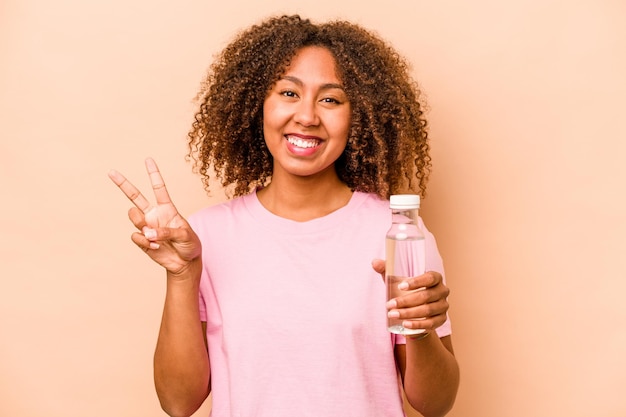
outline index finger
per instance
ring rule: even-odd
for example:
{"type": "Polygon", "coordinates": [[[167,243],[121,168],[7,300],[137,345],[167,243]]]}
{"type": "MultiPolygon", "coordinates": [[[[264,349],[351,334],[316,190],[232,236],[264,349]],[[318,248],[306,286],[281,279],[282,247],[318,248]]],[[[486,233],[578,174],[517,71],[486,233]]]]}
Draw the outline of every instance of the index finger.
{"type": "Polygon", "coordinates": [[[407,283],[410,289],[427,288],[433,287],[437,285],[442,282],[442,278],[441,274],[435,271],[428,271],[423,274],[419,276],[407,279],[405,282],[407,283]]]}
{"type": "Polygon", "coordinates": [[[120,189],[135,206],[145,213],[150,209],[150,203],[135,186],[126,179],[122,174],[115,170],[111,170],[108,174],[111,179],[120,189]]]}
{"type": "Polygon", "coordinates": [[[153,159],[147,158],[145,162],[146,168],[148,173],[155,197],[156,197],[157,204],[171,204],[171,199],[168,192],[163,179],[156,163],[153,159]]]}

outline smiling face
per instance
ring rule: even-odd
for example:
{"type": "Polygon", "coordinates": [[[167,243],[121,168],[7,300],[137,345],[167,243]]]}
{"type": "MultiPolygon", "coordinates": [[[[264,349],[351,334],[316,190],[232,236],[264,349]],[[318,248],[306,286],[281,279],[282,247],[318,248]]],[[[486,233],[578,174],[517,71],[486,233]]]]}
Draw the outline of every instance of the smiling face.
{"type": "Polygon", "coordinates": [[[341,82],[336,74],[335,59],[329,51],[322,47],[309,46],[302,49],[296,54],[282,76],[268,93],[263,106],[263,128],[265,140],[274,160],[273,180],[282,175],[305,177],[328,174],[335,175],[334,163],[342,153],[346,145],[351,123],[351,107],[341,82]]]}

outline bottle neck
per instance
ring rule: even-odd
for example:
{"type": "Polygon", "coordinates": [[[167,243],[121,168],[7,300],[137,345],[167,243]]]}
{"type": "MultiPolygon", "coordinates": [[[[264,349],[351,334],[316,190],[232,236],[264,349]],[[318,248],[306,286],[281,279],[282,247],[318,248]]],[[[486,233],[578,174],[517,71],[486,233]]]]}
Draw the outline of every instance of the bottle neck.
{"type": "Polygon", "coordinates": [[[416,208],[410,209],[402,208],[404,209],[392,208],[392,223],[411,224],[418,224],[419,210],[416,208]]]}

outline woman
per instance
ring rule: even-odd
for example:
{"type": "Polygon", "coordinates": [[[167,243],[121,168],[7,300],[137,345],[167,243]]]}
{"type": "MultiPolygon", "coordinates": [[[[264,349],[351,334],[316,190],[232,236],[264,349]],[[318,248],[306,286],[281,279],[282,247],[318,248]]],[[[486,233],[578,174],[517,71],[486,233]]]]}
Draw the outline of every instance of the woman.
{"type": "Polygon", "coordinates": [[[146,165],[157,201],[154,206],[120,174],[113,170],[109,175],[135,205],[128,215],[138,230],[131,239],[167,271],[167,293],[154,361],[156,387],[163,409],[173,416],[190,416],[213,392],[212,416],[403,416],[402,387],[410,404],[425,416],[444,415],[452,407],[458,387],[458,368],[452,348],[446,298],[449,292],[443,281],[441,261],[432,234],[427,232],[427,274],[408,280],[409,289],[426,288],[391,300],[384,311],[384,235],[390,221],[387,197],[392,193],[412,188],[423,195],[430,166],[425,122],[419,102],[419,91],[398,54],[384,42],[361,27],[343,21],[317,25],[296,15],[268,19],[239,34],[212,66],[200,94],[200,106],[189,134],[190,155],[195,159],[208,191],[210,175],[215,175],[234,197],[228,202],[201,210],[186,221],[173,206],[155,162],[148,158],[146,165]],[[403,318],[405,327],[426,329],[423,335],[407,339],[387,333],[386,316],[403,318]]]}

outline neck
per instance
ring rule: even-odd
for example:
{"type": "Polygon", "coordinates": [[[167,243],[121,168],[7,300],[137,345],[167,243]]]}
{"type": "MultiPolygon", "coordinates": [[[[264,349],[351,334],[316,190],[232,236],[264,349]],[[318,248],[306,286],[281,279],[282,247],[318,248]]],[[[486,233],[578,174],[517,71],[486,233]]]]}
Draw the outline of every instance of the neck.
{"type": "Polygon", "coordinates": [[[352,192],[347,185],[342,182],[335,175],[334,180],[321,181],[310,178],[292,178],[288,180],[276,178],[266,187],[258,191],[257,195],[262,205],[271,212],[281,217],[297,221],[307,221],[327,215],[346,205],[350,200],[352,192]]]}

